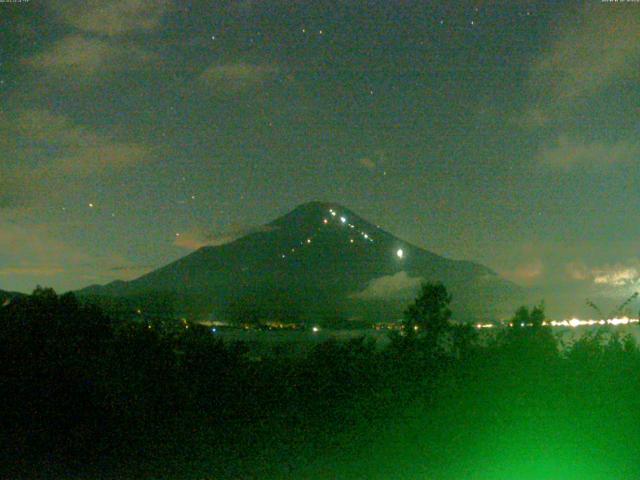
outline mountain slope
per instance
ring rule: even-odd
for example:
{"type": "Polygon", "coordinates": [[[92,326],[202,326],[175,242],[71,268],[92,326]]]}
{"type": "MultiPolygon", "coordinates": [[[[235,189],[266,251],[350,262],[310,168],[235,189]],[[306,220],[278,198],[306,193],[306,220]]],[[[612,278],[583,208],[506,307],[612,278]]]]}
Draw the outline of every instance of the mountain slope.
{"type": "Polygon", "coordinates": [[[345,207],[332,203],[312,202],[300,206],[257,231],[228,244],[202,248],[172,263],[129,282],[114,282],[103,287],[91,287],[80,292],[84,294],[135,297],[164,293],[177,299],[179,310],[191,310],[188,304],[198,304],[199,314],[212,312],[214,316],[226,318],[248,315],[284,317],[343,318],[364,317],[368,319],[397,318],[406,304],[412,299],[420,282],[426,280],[441,280],[454,293],[454,313],[459,319],[499,314],[491,311],[519,294],[520,288],[498,277],[491,269],[472,262],[447,259],[403,241],[363,219],[345,207]]]}

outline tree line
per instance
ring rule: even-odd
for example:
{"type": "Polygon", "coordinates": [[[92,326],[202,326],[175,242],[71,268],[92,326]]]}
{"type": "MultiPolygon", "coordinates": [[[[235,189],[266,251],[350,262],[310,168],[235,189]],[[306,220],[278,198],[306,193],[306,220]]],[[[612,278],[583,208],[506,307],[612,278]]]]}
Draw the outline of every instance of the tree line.
{"type": "Polygon", "coordinates": [[[365,337],[346,341],[328,340],[297,356],[283,355],[280,346],[258,357],[242,342],[224,342],[205,327],[164,329],[152,321],[115,318],[69,294],[57,295],[53,290],[41,288],[0,308],[0,395],[2,406],[0,461],[2,478],[367,478],[551,478],[632,478],[636,476],[640,439],[640,352],[633,338],[602,328],[564,345],[544,323],[544,305],[517,309],[509,327],[481,336],[472,326],[451,323],[451,296],[441,283],[426,283],[404,313],[404,331],[391,333],[390,343],[383,348],[365,337]]]}

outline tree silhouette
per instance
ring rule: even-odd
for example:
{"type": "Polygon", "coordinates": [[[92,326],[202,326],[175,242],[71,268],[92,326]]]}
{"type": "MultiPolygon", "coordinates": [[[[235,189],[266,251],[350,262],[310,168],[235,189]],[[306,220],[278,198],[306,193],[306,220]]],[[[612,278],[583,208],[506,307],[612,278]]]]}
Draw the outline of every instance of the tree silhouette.
{"type": "Polygon", "coordinates": [[[550,327],[544,325],[545,316],[546,318],[544,303],[542,302],[530,309],[526,306],[522,306],[518,308],[510,322],[511,328],[505,331],[504,336],[505,344],[522,359],[525,355],[532,358],[553,358],[558,354],[557,343],[551,331],[550,327]]]}
{"type": "Polygon", "coordinates": [[[530,310],[527,306],[522,306],[517,309],[510,323],[512,328],[530,327],[536,329],[542,328],[546,316],[544,302],[539,303],[541,304],[535,306],[530,310]]]}
{"type": "Polygon", "coordinates": [[[446,333],[448,332],[451,326],[449,322],[452,313],[449,307],[452,299],[445,286],[440,282],[429,282],[422,284],[420,292],[413,303],[404,311],[405,325],[408,335],[420,335],[430,347],[437,347],[446,333]]]}

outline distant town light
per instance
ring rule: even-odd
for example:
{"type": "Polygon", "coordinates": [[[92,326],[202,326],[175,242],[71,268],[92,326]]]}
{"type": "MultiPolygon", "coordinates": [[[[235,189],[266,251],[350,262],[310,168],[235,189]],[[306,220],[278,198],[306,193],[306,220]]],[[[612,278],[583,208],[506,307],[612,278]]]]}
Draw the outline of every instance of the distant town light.
{"type": "Polygon", "coordinates": [[[474,326],[479,329],[494,328],[494,325],[490,323],[478,323],[474,326]]]}
{"type": "Polygon", "coordinates": [[[318,326],[316,326],[312,327],[313,334],[314,333],[320,332],[318,331],[320,330],[318,326]]]}
{"type": "Polygon", "coordinates": [[[397,257],[401,259],[405,256],[404,255],[403,249],[398,249],[396,253],[397,257]]]}
{"type": "Polygon", "coordinates": [[[347,221],[345,217],[340,217],[340,219],[343,224],[347,222],[345,221],[347,221]]]}

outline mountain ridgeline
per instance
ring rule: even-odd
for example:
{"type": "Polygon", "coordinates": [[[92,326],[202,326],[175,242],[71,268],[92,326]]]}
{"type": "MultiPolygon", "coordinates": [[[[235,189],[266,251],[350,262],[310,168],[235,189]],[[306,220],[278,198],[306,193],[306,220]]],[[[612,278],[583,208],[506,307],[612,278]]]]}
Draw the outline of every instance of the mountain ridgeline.
{"type": "Polygon", "coordinates": [[[363,219],[347,208],[332,203],[310,202],[236,240],[219,246],[205,246],[178,260],[129,282],[117,281],[104,286],[93,286],[79,291],[81,295],[117,299],[153,306],[152,308],[194,317],[227,321],[268,320],[338,324],[356,320],[368,322],[399,319],[422,281],[442,281],[452,293],[454,318],[459,321],[496,319],[508,314],[523,296],[522,288],[501,278],[489,268],[472,262],[447,259],[404,241],[363,219]]]}

